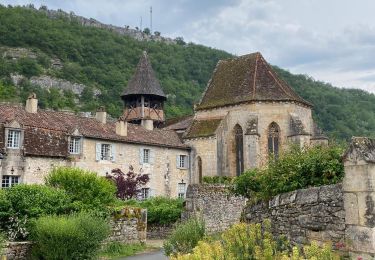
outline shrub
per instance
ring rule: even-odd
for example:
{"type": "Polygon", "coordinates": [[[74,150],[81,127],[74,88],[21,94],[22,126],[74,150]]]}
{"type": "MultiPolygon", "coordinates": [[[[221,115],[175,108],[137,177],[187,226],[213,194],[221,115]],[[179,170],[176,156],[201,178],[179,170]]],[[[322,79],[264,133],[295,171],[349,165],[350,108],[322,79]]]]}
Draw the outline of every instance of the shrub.
{"type": "Polygon", "coordinates": [[[124,199],[122,200],[136,198],[140,192],[143,185],[147,184],[149,181],[149,174],[137,174],[134,172],[134,168],[130,165],[129,170],[126,174],[119,169],[112,170],[111,175],[108,175],[107,178],[113,181],[117,189],[116,194],[117,198],[124,199]]]}
{"type": "Polygon", "coordinates": [[[90,215],[86,213],[82,213],[66,216],[48,216],[42,217],[35,221],[34,227],[32,231],[32,239],[35,243],[33,247],[33,258],[38,259],[92,259],[97,255],[101,245],[101,242],[109,235],[109,227],[105,220],[90,215]]]}
{"type": "Polygon", "coordinates": [[[182,223],[180,223],[165,242],[163,246],[165,251],[165,254],[169,256],[178,254],[179,253],[190,253],[193,249],[204,236],[205,234],[205,225],[203,221],[195,218],[192,218],[182,223]]]}
{"type": "Polygon", "coordinates": [[[112,258],[115,257],[122,257],[131,256],[146,249],[146,248],[145,244],[140,243],[136,244],[126,244],[115,241],[116,242],[113,242],[107,243],[101,251],[99,255],[112,258]]]}
{"type": "Polygon", "coordinates": [[[244,223],[236,224],[222,234],[220,239],[216,241],[200,241],[190,254],[178,254],[170,258],[173,260],[193,260],[197,259],[240,260],[250,259],[259,260],[269,259],[284,260],[298,260],[307,259],[311,260],[315,259],[330,260],[339,259],[339,256],[334,254],[330,245],[326,245],[321,249],[314,241],[311,246],[306,246],[301,250],[295,246],[291,252],[288,251],[289,245],[288,241],[282,238],[275,240],[270,231],[270,221],[265,221],[262,228],[262,224],[251,224],[249,225],[244,223]]]}
{"type": "Polygon", "coordinates": [[[114,185],[104,177],[97,176],[96,173],[83,170],[78,168],[61,167],[53,170],[46,178],[46,184],[49,186],[65,190],[72,200],[74,207],[78,210],[85,210],[106,211],[106,207],[114,202],[116,189],[114,185]]]}
{"type": "Polygon", "coordinates": [[[334,184],[342,180],[344,173],[344,167],[341,159],[344,148],[337,146],[318,146],[307,149],[301,149],[293,146],[289,151],[285,153],[277,160],[270,160],[267,168],[263,169],[249,170],[234,180],[234,193],[245,196],[252,199],[267,199],[278,194],[308,187],[334,184]]]}
{"type": "Polygon", "coordinates": [[[125,205],[134,206],[147,209],[147,216],[148,224],[165,225],[169,224],[174,223],[180,219],[183,208],[183,199],[175,199],[163,197],[154,197],[143,201],[129,200],[124,203],[125,205]]]}
{"type": "Polygon", "coordinates": [[[0,189],[0,228],[4,230],[7,233],[8,239],[13,240],[25,239],[29,233],[30,225],[29,220],[38,217],[51,214],[66,214],[71,210],[70,205],[70,199],[65,191],[41,185],[27,185],[21,184],[2,191],[0,189]]]}
{"type": "Polygon", "coordinates": [[[203,179],[203,183],[212,184],[230,184],[232,183],[234,179],[233,177],[225,176],[204,176],[203,179]]]}
{"type": "Polygon", "coordinates": [[[11,207],[11,213],[16,214],[20,216],[27,216],[30,218],[36,218],[40,216],[54,214],[64,214],[69,211],[69,207],[70,199],[64,190],[54,188],[36,184],[30,185],[21,184],[21,185],[14,186],[6,191],[6,196],[10,203],[11,207]]]}

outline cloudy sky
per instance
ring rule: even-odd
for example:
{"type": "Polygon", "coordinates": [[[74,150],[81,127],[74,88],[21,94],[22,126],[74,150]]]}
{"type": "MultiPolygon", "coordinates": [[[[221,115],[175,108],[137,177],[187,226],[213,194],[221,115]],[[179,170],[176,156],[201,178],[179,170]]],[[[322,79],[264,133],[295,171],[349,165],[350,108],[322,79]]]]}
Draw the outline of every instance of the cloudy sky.
{"type": "Polygon", "coordinates": [[[66,11],[72,11],[79,15],[91,17],[103,22],[121,26],[128,25],[132,27],[140,26],[140,17],[143,17],[143,27],[149,26],[149,7],[153,7],[153,29],[159,31],[166,36],[173,37],[182,36],[186,41],[198,43],[224,50],[237,55],[260,51],[269,62],[296,73],[308,74],[316,79],[332,83],[336,86],[359,88],[375,93],[375,0],[198,0],[68,0],[31,0],[27,1],[19,0],[0,0],[2,4],[21,5],[31,3],[37,7],[45,5],[52,9],[62,9],[66,11]]]}

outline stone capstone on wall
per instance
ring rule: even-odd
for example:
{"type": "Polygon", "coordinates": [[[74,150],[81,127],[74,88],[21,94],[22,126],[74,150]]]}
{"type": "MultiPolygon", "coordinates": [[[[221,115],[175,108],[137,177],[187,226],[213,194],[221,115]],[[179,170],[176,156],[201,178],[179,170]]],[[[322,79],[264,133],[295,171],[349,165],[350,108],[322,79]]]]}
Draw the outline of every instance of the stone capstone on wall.
{"type": "Polygon", "coordinates": [[[232,225],[240,221],[242,211],[246,203],[246,198],[241,197],[230,194],[229,187],[221,184],[193,184],[188,186],[186,195],[185,208],[182,218],[185,219],[196,216],[202,217],[205,222],[207,232],[212,234],[223,231],[230,227],[232,225]]]}
{"type": "Polygon", "coordinates": [[[260,223],[265,219],[270,219],[272,224],[272,231],[275,236],[285,235],[293,244],[306,244],[310,241],[329,242],[333,242],[333,246],[339,246],[345,239],[345,215],[342,188],[340,183],[335,185],[323,186],[299,190],[279,195],[266,202],[262,202],[249,206],[244,210],[246,222],[253,223],[260,223]]]}

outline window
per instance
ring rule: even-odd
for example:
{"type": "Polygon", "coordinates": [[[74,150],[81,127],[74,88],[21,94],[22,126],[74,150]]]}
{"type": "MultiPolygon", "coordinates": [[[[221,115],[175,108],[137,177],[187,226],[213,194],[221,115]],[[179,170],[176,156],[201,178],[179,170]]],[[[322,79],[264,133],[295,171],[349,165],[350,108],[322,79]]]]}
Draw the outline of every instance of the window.
{"type": "Polygon", "coordinates": [[[16,185],[19,184],[19,176],[5,175],[2,178],[2,186],[0,187],[4,188],[8,188],[16,185]]]}
{"type": "Polygon", "coordinates": [[[8,132],[7,147],[15,149],[20,147],[20,141],[21,131],[17,130],[9,130],[8,132]]]}
{"type": "Polygon", "coordinates": [[[150,188],[142,188],[140,192],[140,199],[143,200],[150,198],[150,188]]]}
{"type": "Polygon", "coordinates": [[[187,183],[178,183],[178,198],[185,198],[186,184],[187,183]]]}
{"type": "Polygon", "coordinates": [[[109,144],[101,144],[101,150],[100,159],[103,160],[110,160],[111,158],[111,145],[109,144]]]}
{"type": "Polygon", "coordinates": [[[268,131],[268,151],[270,155],[274,156],[274,159],[278,159],[279,151],[279,146],[280,130],[279,126],[274,122],[270,124],[268,131]]]}
{"type": "Polygon", "coordinates": [[[150,149],[143,149],[143,163],[150,163],[150,149]]]}
{"type": "Polygon", "coordinates": [[[177,168],[184,169],[188,168],[187,155],[178,155],[177,158],[177,168]]]}
{"type": "Polygon", "coordinates": [[[71,137],[69,146],[69,150],[70,154],[80,154],[81,146],[81,138],[79,137],[71,137]]]}

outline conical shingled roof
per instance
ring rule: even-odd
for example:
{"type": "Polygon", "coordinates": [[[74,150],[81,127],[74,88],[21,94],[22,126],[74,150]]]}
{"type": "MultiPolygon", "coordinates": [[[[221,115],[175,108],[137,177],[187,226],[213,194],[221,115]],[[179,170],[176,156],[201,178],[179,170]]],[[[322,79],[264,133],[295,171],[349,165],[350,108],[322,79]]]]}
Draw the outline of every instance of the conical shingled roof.
{"type": "Polygon", "coordinates": [[[144,51],[137,66],[136,71],[133,77],[129,81],[126,89],[122,95],[123,98],[127,96],[134,95],[154,95],[166,98],[166,96],[163,91],[157,78],[156,77],[148,58],[146,50],[144,51]]]}
{"type": "Polygon", "coordinates": [[[208,84],[207,88],[200,103],[196,109],[198,110],[207,109],[229,105],[234,105],[239,103],[255,101],[292,101],[309,106],[313,106],[299,96],[287,83],[280,79],[276,73],[272,68],[265,60],[259,52],[230,59],[219,61],[208,84]]]}

